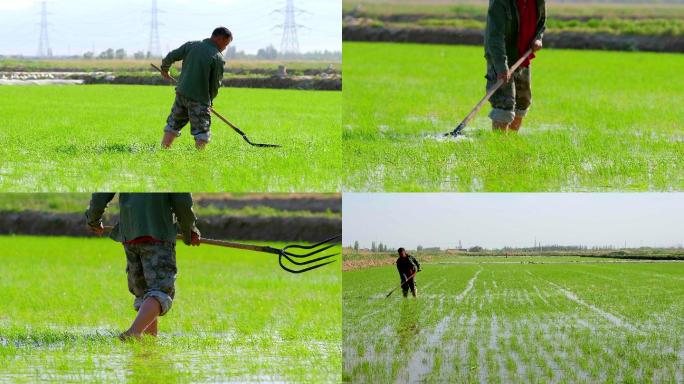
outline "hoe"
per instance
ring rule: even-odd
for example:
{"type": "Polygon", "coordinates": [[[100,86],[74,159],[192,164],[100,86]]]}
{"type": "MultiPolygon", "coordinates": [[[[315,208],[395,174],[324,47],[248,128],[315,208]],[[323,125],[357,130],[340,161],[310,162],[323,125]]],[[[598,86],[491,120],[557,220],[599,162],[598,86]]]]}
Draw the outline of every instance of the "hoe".
{"type": "MultiPolygon", "coordinates": [[[[500,87],[504,84],[503,80],[499,79],[488,91],[484,97],[456,128],[452,131],[443,135],[448,136],[456,137],[462,134],[462,131],[466,126],[469,122],[479,111],[483,106],[500,87]]],[[[532,52],[530,48],[509,70],[508,72],[511,76],[513,73],[532,52]]]]}
{"type": "MultiPolygon", "coordinates": [[[[395,291],[401,287],[409,281],[415,276],[418,271],[415,271],[413,274],[402,283],[398,286],[391,290],[386,296],[386,298],[389,298],[393,293],[395,291]]],[[[406,276],[404,275],[403,275],[404,277],[406,276]]]]}
{"type": "MultiPolygon", "coordinates": [[[[250,140],[244,132],[220,114],[214,109],[210,105],[209,109],[213,114],[232,128],[236,132],[249,144],[253,146],[260,147],[277,148],[282,146],[274,144],[269,144],[255,143],[250,140]]],[[[159,67],[154,64],[150,64],[153,68],[161,73],[163,71],[159,67]]],[[[177,80],[175,78],[171,77],[174,83],[177,83],[177,80]]]]}
{"type": "MultiPolygon", "coordinates": [[[[327,255],[319,256],[318,255],[333,247],[339,243],[341,239],[341,234],[327,239],[311,245],[306,245],[294,244],[288,245],[283,248],[279,248],[238,243],[220,240],[209,239],[201,238],[199,243],[236,249],[239,249],[278,255],[279,264],[285,271],[296,274],[306,272],[329,264],[335,261],[332,257],[339,255],[339,253],[332,253],[327,255]],[[292,265],[286,265],[285,261],[292,265]]],[[[111,232],[114,227],[108,226],[104,229],[111,232]]],[[[182,235],[177,235],[177,238],[182,240],[182,235]]]]}

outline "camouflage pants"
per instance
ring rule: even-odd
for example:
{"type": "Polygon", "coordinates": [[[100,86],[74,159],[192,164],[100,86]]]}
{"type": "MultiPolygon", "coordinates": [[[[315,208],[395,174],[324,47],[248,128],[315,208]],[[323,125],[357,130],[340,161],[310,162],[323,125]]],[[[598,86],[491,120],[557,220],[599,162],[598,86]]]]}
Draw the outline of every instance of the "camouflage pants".
{"type": "MultiPolygon", "coordinates": [[[[412,293],[416,292],[417,286],[415,279],[415,276],[409,280],[406,282],[406,281],[404,277],[402,277],[401,281],[402,283],[406,283],[402,285],[402,291],[404,296],[408,296],[407,295],[410,289],[412,293]]],[[[414,272],[410,272],[406,277],[410,276],[414,272]]]]}
{"type": "Polygon", "coordinates": [[[165,243],[154,243],[124,244],[127,261],[128,290],[135,296],[134,309],[138,310],[146,298],[153,297],[158,300],[162,308],[161,315],[165,315],[171,307],[175,293],[175,283],[177,271],[175,253],[175,243],[163,242],[165,243]]]}
{"type": "MultiPolygon", "coordinates": [[[[512,122],[516,115],[522,117],[526,115],[532,100],[531,89],[531,75],[529,67],[519,67],[513,74],[511,81],[501,86],[489,99],[493,109],[488,116],[495,122],[508,123],[512,122]]],[[[486,88],[489,89],[497,82],[497,75],[492,64],[488,63],[486,76],[487,82],[486,88]]]]}
{"type": "Polygon", "coordinates": [[[168,133],[174,133],[180,136],[182,128],[190,121],[191,129],[191,133],[196,140],[209,141],[211,135],[210,131],[211,117],[209,109],[209,105],[192,100],[177,92],[171,112],[167,119],[167,124],[163,130],[168,133]]]}

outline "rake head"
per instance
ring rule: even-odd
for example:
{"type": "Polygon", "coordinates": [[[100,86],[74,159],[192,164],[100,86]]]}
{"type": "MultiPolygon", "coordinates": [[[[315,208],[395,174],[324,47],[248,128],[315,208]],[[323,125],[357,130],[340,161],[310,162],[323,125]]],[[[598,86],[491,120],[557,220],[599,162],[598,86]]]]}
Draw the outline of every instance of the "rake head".
{"type": "Polygon", "coordinates": [[[291,273],[301,273],[321,267],[334,262],[336,260],[331,258],[340,254],[338,253],[333,253],[325,255],[319,255],[326,251],[339,243],[341,239],[341,234],[315,244],[306,246],[296,244],[287,246],[280,250],[279,255],[279,264],[285,270],[291,273]],[[293,266],[286,266],[283,261],[286,261],[293,266]]]}
{"type": "Polygon", "coordinates": [[[452,131],[445,134],[444,135],[444,136],[449,137],[458,137],[458,136],[463,134],[462,132],[466,125],[464,120],[452,131]]]}

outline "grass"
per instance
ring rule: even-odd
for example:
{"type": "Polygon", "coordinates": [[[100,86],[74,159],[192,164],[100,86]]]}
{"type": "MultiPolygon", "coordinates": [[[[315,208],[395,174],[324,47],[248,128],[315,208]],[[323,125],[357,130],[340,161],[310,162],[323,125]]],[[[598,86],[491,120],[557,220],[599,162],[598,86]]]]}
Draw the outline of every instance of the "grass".
{"type": "Polygon", "coordinates": [[[531,382],[680,382],[684,374],[684,306],[680,298],[684,291],[684,263],[667,263],[595,264],[474,264],[458,264],[442,265],[426,263],[417,278],[420,298],[404,300],[400,291],[387,299],[385,295],[398,281],[395,266],[365,269],[343,273],[343,315],[344,359],[343,382],[477,382],[506,383],[531,382]]]}
{"type": "Polygon", "coordinates": [[[222,89],[214,104],[217,110],[245,131],[253,141],[282,144],[280,149],[251,147],[226,125],[212,116],[212,142],[204,152],[195,151],[189,125],[183,129],[183,134],[169,151],[160,150],[159,144],[174,97],[172,87],[94,85],[90,86],[6,86],[0,88],[1,142],[0,157],[7,160],[0,167],[0,191],[27,192],[72,192],[100,190],[155,191],[174,190],[212,192],[217,191],[246,192],[335,191],[339,189],[339,177],[342,167],[339,129],[341,94],[337,92],[247,89],[222,89]]]}
{"type": "Polygon", "coordinates": [[[174,305],[169,314],[160,320],[160,338],[137,344],[120,343],[114,336],[129,325],[135,314],[126,284],[125,259],[121,246],[107,239],[88,239],[29,237],[0,237],[0,288],[3,298],[0,302],[0,382],[198,382],[278,381],[283,382],[340,382],[341,305],[340,300],[341,281],[338,263],[300,276],[281,271],[275,258],[250,252],[228,250],[206,246],[192,248],[179,244],[177,249],[178,275],[174,305]]]}
{"type": "MultiPolygon", "coordinates": [[[[562,20],[550,18],[547,23],[547,31],[552,33],[569,32],[595,33],[617,35],[642,36],[684,36],[684,20],[667,18],[635,20],[615,18],[609,18],[605,19],[593,18],[586,20],[562,20]]],[[[442,18],[426,18],[418,21],[415,25],[427,27],[444,27],[458,29],[469,29],[484,30],[486,26],[485,20],[464,19],[458,18],[454,19],[442,18]]],[[[398,26],[410,27],[414,24],[398,23],[392,23],[398,26]]]]}
{"type": "Polygon", "coordinates": [[[344,177],[344,189],[350,191],[664,191],[684,189],[684,158],[680,155],[683,141],[679,108],[684,80],[674,69],[684,64],[684,55],[666,54],[556,50],[541,51],[533,63],[533,104],[519,136],[491,133],[487,104],[470,124],[463,139],[444,141],[438,137],[456,126],[483,96],[485,63],[481,47],[362,43],[346,43],[344,49],[346,71],[343,136],[347,173],[344,177]]]}

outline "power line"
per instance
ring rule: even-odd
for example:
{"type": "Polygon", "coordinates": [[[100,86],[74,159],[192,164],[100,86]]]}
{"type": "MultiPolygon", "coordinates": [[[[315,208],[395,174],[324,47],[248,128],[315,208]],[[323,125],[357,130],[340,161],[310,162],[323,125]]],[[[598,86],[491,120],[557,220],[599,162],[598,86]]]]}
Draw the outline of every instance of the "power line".
{"type": "Polygon", "coordinates": [[[152,0],[151,16],[150,27],[150,33],[148,51],[149,54],[154,57],[161,57],[161,42],[160,42],[158,26],[159,26],[158,20],[158,16],[159,10],[157,6],[157,0],[152,0]]]}
{"type": "Polygon", "coordinates": [[[41,28],[39,41],[38,52],[38,57],[52,57],[52,51],[49,44],[48,34],[47,7],[47,2],[42,0],[41,7],[41,28]]]}
{"type": "Polygon", "coordinates": [[[282,27],[281,53],[286,54],[299,54],[298,28],[303,26],[296,23],[295,14],[299,11],[294,5],[294,0],[286,0],[286,4],[284,9],[277,10],[277,12],[282,12],[284,15],[284,23],[276,27],[282,27]]]}

